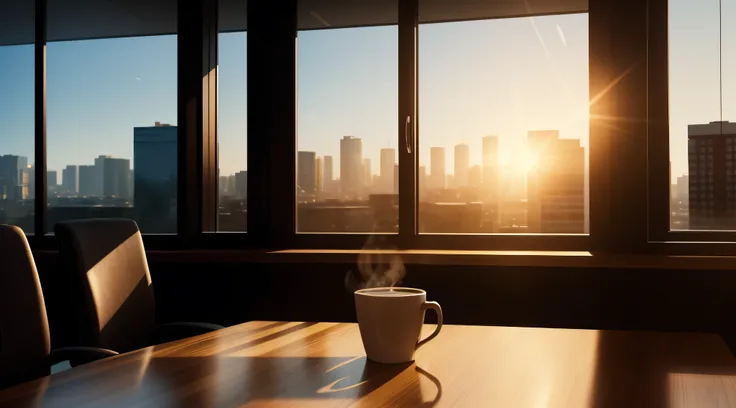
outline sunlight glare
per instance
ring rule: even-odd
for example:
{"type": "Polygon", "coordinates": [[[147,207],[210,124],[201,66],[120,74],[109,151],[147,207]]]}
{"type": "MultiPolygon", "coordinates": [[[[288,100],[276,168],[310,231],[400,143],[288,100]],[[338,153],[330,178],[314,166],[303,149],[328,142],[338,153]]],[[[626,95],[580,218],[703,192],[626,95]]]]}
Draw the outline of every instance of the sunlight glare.
{"type": "Polygon", "coordinates": [[[522,161],[520,161],[520,165],[524,167],[522,169],[525,173],[532,170],[537,164],[539,159],[538,155],[533,152],[526,150],[522,161]]]}
{"type": "Polygon", "coordinates": [[[512,162],[511,157],[511,153],[506,149],[500,149],[499,154],[499,166],[503,168],[508,167],[511,163],[512,162]]]}

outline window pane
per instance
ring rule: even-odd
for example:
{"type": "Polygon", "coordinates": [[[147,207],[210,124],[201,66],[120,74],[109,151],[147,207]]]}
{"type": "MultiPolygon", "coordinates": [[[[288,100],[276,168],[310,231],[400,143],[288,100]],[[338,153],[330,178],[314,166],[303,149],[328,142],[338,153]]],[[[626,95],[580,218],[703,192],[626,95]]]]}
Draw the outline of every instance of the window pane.
{"type": "Polygon", "coordinates": [[[0,12],[6,17],[4,27],[0,28],[0,121],[1,125],[0,130],[0,224],[11,224],[19,226],[28,234],[32,234],[34,226],[34,195],[33,170],[34,148],[34,51],[33,39],[34,25],[33,1],[23,0],[12,2],[3,2],[0,6],[0,12]]]}
{"type": "MultiPolygon", "coordinates": [[[[726,50],[726,38],[732,38],[736,31],[725,23],[722,38],[719,29],[720,12],[718,0],[705,0],[695,3],[685,0],[669,0],[669,93],[671,208],[670,225],[672,229],[736,229],[736,199],[733,188],[736,184],[733,149],[736,138],[736,124],[727,122],[736,112],[736,104],[732,103],[734,96],[728,92],[736,77],[721,75],[736,66],[736,53],[726,50]],[[719,50],[723,46],[723,55],[719,50]]],[[[728,16],[736,16],[736,8],[728,2],[724,2],[724,21],[728,21],[728,16]]]]}
{"type": "Polygon", "coordinates": [[[588,17],[586,13],[510,18],[419,25],[419,166],[418,173],[419,199],[419,228],[421,233],[588,233],[588,162],[589,122],[588,17]]]}
{"type": "Polygon", "coordinates": [[[247,33],[241,32],[219,33],[218,110],[218,146],[219,182],[218,231],[247,231],[247,85],[246,81],[247,67],[247,33]]]}
{"type": "MultiPolygon", "coordinates": [[[[398,26],[388,26],[300,31],[298,42],[298,141],[297,168],[297,232],[373,232],[394,233],[398,231],[398,156],[396,152],[398,112],[398,26]]],[[[309,18],[326,20],[321,13],[306,14],[309,18]]],[[[342,14],[333,13],[338,22],[342,14]]],[[[300,26],[306,25],[306,21],[300,20],[300,26]]]]}
{"type": "MultiPolygon", "coordinates": [[[[103,39],[50,42],[47,47],[47,165],[49,231],[53,231],[54,224],[63,220],[87,218],[123,217],[135,219],[144,233],[176,233],[177,187],[177,52],[177,39],[175,35],[158,35],[103,39]]],[[[66,13],[57,13],[63,2],[49,0],[49,38],[64,38],[66,33],[76,33],[81,38],[94,37],[100,27],[92,26],[87,36],[83,35],[84,27],[68,27],[72,22],[63,19],[66,13]]],[[[110,11],[100,2],[100,10],[87,11],[105,13],[110,11]]],[[[150,16],[138,16],[136,21],[150,16]]]]}

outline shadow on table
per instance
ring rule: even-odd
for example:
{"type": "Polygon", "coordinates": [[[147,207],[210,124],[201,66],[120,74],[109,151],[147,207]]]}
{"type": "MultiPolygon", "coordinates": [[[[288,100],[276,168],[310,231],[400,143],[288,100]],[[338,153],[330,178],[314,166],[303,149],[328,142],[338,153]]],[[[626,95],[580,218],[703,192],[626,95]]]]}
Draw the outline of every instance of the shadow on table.
{"type": "Polygon", "coordinates": [[[298,406],[347,406],[359,400],[366,406],[376,406],[389,401],[398,402],[400,406],[431,407],[438,403],[442,393],[441,384],[437,378],[412,363],[388,365],[371,362],[364,357],[316,357],[312,358],[268,357],[152,357],[147,358],[120,360],[119,365],[101,366],[94,375],[52,378],[46,388],[13,399],[13,406],[47,406],[74,407],[90,405],[101,406],[175,406],[179,407],[238,406],[257,401],[291,402],[298,406]]]}
{"type": "Polygon", "coordinates": [[[702,334],[681,333],[674,335],[666,333],[606,332],[601,331],[599,335],[597,351],[596,372],[590,406],[598,408],[642,407],[653,408],[675,408],[695,406],[720,406],[727,401],[717,395],[722,392],[736,397],[736,361],[722,340],[715,335],[704,338],[702,334]]]}

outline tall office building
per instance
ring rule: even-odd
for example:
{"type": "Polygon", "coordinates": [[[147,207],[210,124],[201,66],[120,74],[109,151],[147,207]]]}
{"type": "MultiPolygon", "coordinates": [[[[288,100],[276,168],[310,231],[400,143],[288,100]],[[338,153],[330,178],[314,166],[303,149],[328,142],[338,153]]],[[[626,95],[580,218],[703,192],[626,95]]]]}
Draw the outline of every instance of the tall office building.
{"type": "Polygon", "coordinates": [[[58,175],[57,171],[53,170],[49,170],[51,171],[47,171],[47,188],[51,190],[56,188],[58,184],[58,175]]]}
{"type": "Polygon", "coordinates": [[[132,168],[128,170],[128,189],[130,196],[131,201],[134,197],[133,196],[135,189],[135,175],[134,168],[133,170],[132,168]]]}
{"type": "Polygon", "coordinates": [[[231,175],[227,176],[220,176],[218,186],[219,194],[221,197],[226,196],[235,196],[236,192],[235,191],[235,175],[231,175]]]}
{"type": "Polygon", "coordinates": [[[460,144],[455,146],[454,153],[454,181],[455,187],[467,187],[469,184],[469,180],[470,156],[469,146],[466,144],[460,144]]]}
{"type": "Polygon", "coordinates": [[[78,165],[79,177],[79,187],[78,191],[80,196],[91,197],[100,197],[102,189],[98,188],[99,182],[99,178],[97,175],[97,171],[96,166],[92,165],[78,165]]]}
{"type": "Polygon", "coordinates": [[[479,190],[482,185],[482,166],[478,165],[470,167],[468,174],[468,186],[479,190]]]}
{"type": "Polygon", "coordinates": [[[35,199],[35,167],[29,163],[25,168],[21,170],[21,195],[26,198],[31,199],[35,199]]]}
{"type": "Polygon", "coordinates": [[[316,152],[299,151],[297,154],[297,176],[298,192],[301,194],[309,195],[313,196],[317,192],[316,156],[316,152]]]}
{"type": "Polygon", "coordinates": [[[228,186],[228,180],[229,176],[219,176],[218,179],[218,197],[222,197],[227,196],[229,195],[228,186]]]}
{"type": "Polygon", "coordinates": [[[446,182],[445,153],[445,149],[441,147],[431,147],[430,152],[430,164],[429,187],[433,189],[444,189],[446,186],[446,182]]]}
{"type": "Polygon", "coordinates": [[[323,161],[321,157],[316,157],[315,163],[316,181],[316,190],[319,194],[320,193],[322,192],[324,188],[323,173],[323,161]]]}
{"type": "Polygon", "coordinates": [[[246,200],[247,198],[247,190],[248,182],[247,171],[241,171],[236,173],[234,177],[235,179],[235,197],[246,200]]]}
{"type": "MultiPolygon", "coordinates": [[[[132,199],[130,188],[130,160],[101,155],[95,159],[95,164],[98,181],[102,191],[101,197],[112,197],[126,199],[132,199]]],[[[153,162],[148,164],[149,168],[157,163],[153,162]]],[[[134,150],[136,145],[134,141],[134,150]]]]}
{"type": "Polygon", "coordinates": [[[684,175],[679,177],[678,176],[673,193],[675,199],[685,202],[689,201],[689,175],[684,175]]]}
{"type": "Polygon", "coordinates": [[[380,172],[379,177],[381,185],[377,190],[378,193],[385,194],[392,194],[394,190],[393,183],[394,185],[394,169],[396,162],[396,150],[392,148],[385,148],[380,150],[380,172]]]}
{"type": "Polygon", "coordinates": [[[32,165],[26,165],[25,168],[20,170],[20,187],[18,191],[20,199],[33,199],[35,196],[35,173],[34,169],[32,165]]]}
{"type": "Polygon", "coordinates": [[[689,225],[689,229],[731,230],[736,228],[736,158],[734,153],[736,149],[736,123],[725,121],[706,124],[693,124],[688,126],[689,225]]]}
{"type": "Polygon", "coordinates": [[[133,175],[134,201],[135,212],[142,231],[152,233],[176,232],[178,179],[178,160],[177,127],[163,124],[156,122],[152,127],[134,127],[134,171],[133,175]]]}
{"type": "Polygon", "coordinates": [[[494,136],[486,136],[482,138],[482,182],[484,194],[482,196],[484,199],[498,202],[499,167],[498,158],[498,137],[494,136]]]}
{"type": "Polygon", "coordinates": [[[543,130],[528,132],[528,150],[537,160],[534,167],[527,173],[527,190],[528,208],[527,212],[528,232],[539,233],[585,233],[584,148],[580,146],[580,139],[560,139],[558,130],[543,130]]]}
{"type": "Polygon", "coordinates": [[[66,193],[75,194],[79,192],[79,179],[78,166],[74,165],[67,165],[62,171],[62,188],[66,193]]]}
{"type": "Polygon", "coordinates": [[[334,192],[334,178],[333,174],[334,165],[332,156],[324,156],[323,159],[323,191],[329,193],[334,192]]]}
{"type": "Polygon", "coordinates": [[[28,168],[28,157],[12,155],[2,155],[0,158],[0,199],[16,200],[20,200],[28,198],[28,186],[27,182],[28,178],[23,176],[22,171],[28,168]]]}
{"type": "Polygon", "coordinates": [[[341,139],[340,146],[340,175],[341,197],[349,199],[354,199],[359,198],[363,189],[362,184],[363,172],[362,139],[352,136],[345,136],[341,139]]]}
{"type": "Polygon", "coordinates": [[[365,188],[367,193],[371,193],[372,183],[372,175],[371,160],[368,158],[363,158],[363,185],[365,188]]]}

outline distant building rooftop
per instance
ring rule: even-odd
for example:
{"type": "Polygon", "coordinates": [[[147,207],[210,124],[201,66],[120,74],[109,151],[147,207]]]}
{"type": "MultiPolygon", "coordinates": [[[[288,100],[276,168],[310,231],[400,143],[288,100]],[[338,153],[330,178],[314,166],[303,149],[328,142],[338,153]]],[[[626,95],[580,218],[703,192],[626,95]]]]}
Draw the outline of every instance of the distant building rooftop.
{"type": "Polygon", "coordinates": [[[736,135],[736,122],[722,121],[715,121],[707,124],[694,124],[688,125],[688,136],[703,136],[726,135],[736,135]]]}

